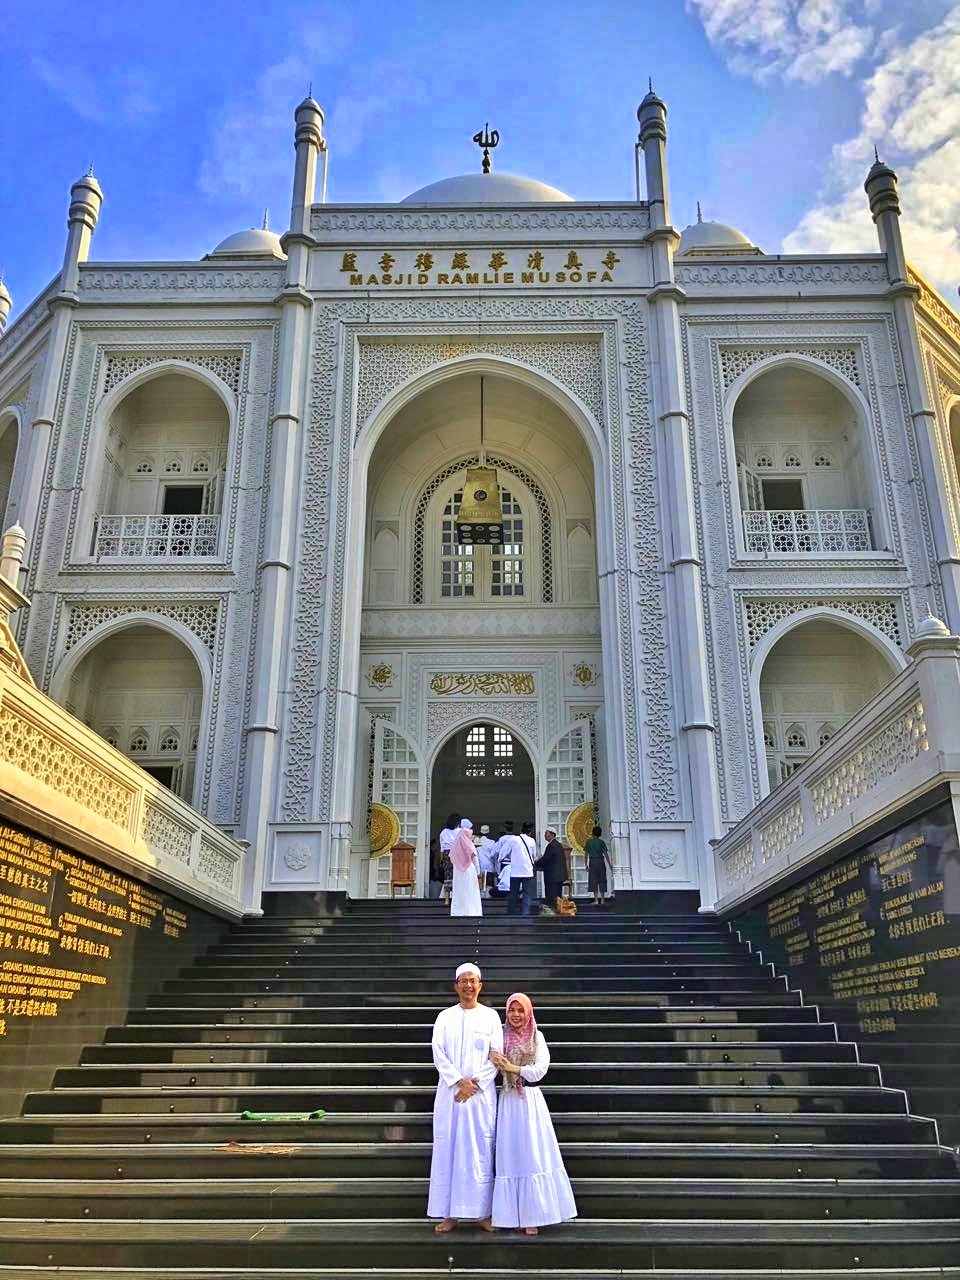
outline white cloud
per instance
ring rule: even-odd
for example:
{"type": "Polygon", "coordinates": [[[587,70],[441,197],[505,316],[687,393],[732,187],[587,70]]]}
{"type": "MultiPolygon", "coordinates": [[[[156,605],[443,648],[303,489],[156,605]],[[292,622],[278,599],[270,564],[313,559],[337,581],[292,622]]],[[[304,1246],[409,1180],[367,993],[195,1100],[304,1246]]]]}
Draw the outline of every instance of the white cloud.
{"type": "Polygon", "coordinates": [[[687,8],[699,18],[710,41],[733,70],[763,83],[777,77],[813,85],[831,74],[849,75],[873,45],[876,34],[871,11],[876,7],[872,0],[687,0],[687,8]]]}
{"type": "Polygon", "coordinates": [[[899,46],[888,38],[886,58],[863,83],[864,98],[858,133],[834,147],[829,189],[819,204],[807,212],[783,243],[785,252],[837,252],[876,249],[876,238],[869,217],[862,185],[876,143],[883,158],[897,170],[900,178],[905,248],[910,259],[948,295],[954,295],[960,275],[960,189],[955,178],[960,171],[960,80],[956,69],[960,64],[960,5],[955,5],[939,24],[899,46]]]}
{"type": "Polygon", "coordinates": [[[133,124],[154,113],[158,108],[147,74],[142,68],[134,67],[94,76],[79,66],[53,63],[50,59],[37,55],[30,60],[33,72],[44,85],[63,100],[67,106],[83,119],[96,123],[116,122],[133,124]]]}

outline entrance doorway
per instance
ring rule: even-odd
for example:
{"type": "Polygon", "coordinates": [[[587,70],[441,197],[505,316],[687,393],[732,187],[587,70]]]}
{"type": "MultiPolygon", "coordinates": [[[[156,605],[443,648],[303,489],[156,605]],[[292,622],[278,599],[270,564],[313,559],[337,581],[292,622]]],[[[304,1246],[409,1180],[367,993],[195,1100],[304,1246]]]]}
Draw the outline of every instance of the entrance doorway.
{"type": "Polygon", "coordinates": [[[535,822],[535,793],[533,765],[527,752],[519,740],[501,725],[478,723],[460,730],[444,744],[436,758],[433,768],[431,789],[430,838],[437,836],[452,812],[471,818],[476,834],[482,824],[488,824],[494,834],[506,820],[514,821],[517,832],[524,821],[535,822]]]}

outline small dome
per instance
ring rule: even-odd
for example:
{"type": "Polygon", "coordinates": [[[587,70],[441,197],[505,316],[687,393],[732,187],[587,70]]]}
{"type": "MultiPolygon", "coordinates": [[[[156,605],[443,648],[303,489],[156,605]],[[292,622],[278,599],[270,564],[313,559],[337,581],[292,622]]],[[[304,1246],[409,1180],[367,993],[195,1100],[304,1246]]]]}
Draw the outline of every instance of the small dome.
{"type": "Polygon", "coordinates": [[[217,245],[207,258],[247,258],[254,257],[263,258],[284,259],[285,255],[281,246],[279,235],[269,230],[261,228],[254,228],[233,234],[217,245]]]}
{"type": "Polygon", "coordinates": [[[505,173],[473,173],[444,179],[417,190],[403,200],[402,204],[441,204],[454,205],[497,204],[510,205],[537,202],[569,202],[571,197],[553,187],[535,180],[505,173]]]}
{"type": "Polygon", "coordinates": [[[756,255],[762,253],[744,233],[726,224],[713,221],[698,221],[683,229],[677,255],[720,254],[747,254],[756,255]]]}

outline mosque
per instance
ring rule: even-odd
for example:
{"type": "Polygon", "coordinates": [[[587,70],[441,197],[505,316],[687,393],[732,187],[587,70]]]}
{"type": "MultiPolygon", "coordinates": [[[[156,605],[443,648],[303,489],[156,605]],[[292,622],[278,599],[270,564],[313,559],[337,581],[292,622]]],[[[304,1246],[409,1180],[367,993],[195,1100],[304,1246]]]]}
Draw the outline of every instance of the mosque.
{"type": "MultiPolygon", "coordinates": [[[[335,890],[370,899],[394,892],[392,848],[401,840],[413,848],[412,894],[427,893],[430,839],[450,809],[490,823],[529,817],[566,835],[577,891],[586,886],[582,842],[597,816],[610,840],[618,890],[698,889],[705,908],[717,901],[711,846],[907,664],[906,650],[932,612],[960,633],[960,318],[904,261],[896,175],[878,160],[867,174],[864,214],[877,224],[876,254],[771,256],[733,227],[699,219],[679,233],[672,224],[666,161],[667,109],[652,90],[639,107],[637,200],[581,202],[542,182],[492,171],[441,180],[392,205],[319,203],[317,183],[327,155],[322,108],[310,97],[296,109],[292,211],[288,231],[250,230],[228,236],[200,262],[101,263],[88,256],[103,196],[92,174],[72,186],[63,271],[0,337],[0,514],[27,534],[18,642],[38,686],[250,850],[243,899],[253,908],[264,891],[335,890]]],[[[12,302],[0,285],[0,329],[12,302]]]]}

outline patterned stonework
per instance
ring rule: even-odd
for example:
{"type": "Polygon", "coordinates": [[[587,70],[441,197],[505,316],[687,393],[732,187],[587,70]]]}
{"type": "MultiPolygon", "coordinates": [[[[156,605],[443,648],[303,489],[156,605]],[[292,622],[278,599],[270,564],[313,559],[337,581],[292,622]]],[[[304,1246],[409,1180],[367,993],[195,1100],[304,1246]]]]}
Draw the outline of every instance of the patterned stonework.
{"type": "Polygon", "coordinates": [[[197,366],[213,374],[236,394],[240,391],[242,363],[242,353],[235,349],[218,350],[185,348],[151,349],[141,351],[112,352],[107,355],[104,382],[104,394],[108,393],[135,373],[145,368],[165,361],[176,360],[197,366]]]}
{"type": "Polygon", "coordinates": [[[65,744],[55,739],[12,707],[3,705],[0,709],[0,758],[115,825],[126,828],[129,821],[132,791],[94,767],[90,760],[78,754],[65,744]]]}
{"type": "MultiPolygon", "coordinates": [[[[395,353],[413,351],[413,374],[423,363],[411,334],[434,344],[460,341],[472,351],[478,321],[522,344],[581,342],[585,327],[603,337],[587,343],[601,363],[605,413],[600,421],[609,442],[607,473],[597,482],[610,493],[608,516],[616,528],[634,530],[633,546],[619,542],[616,655],[624,692],[624,758],[631,816],[676,817],[679,803],[673,710],[669,687],[657,483],[647,375],[646,304],[622,298],[541,298],[522,301],[526,316],[518,316],[517,300],[498,295],[484,297],[357,299],[315,304],[304,491],[311,496],[303,511],[295,591],[290,690],[285,726],[280,812],[284,821],[329,819],[331,788],[315,791],[315,779],[334,777],[341,700],[344,591],[349,555],[345,537],[350,502],[360,500],[352,490],[353,405],[351,401],[356,351],[389,338],[395,353]],[[634,636],[641,636],[642,688],[634,668],[634,636]],[[620,388],[625,377],[628,404],[621,405],[620,388]]],[[[405,366],[392,365],[396,379],[403,383],[405,366]]],[[[386,388],[370,398],[379,403],[386,388]]]]}
{"type": "Polygon", "coordinates": [[[817,360],[831,368],[856,386],[861,382],[855,346],[789,345],[764,343],[750,346],[720,346],[719,351],[724,389],[728,389],[734,382],[753,366],[776,355],[795,354],[817,360]]]}
{"type": "Polygon", "coordinates": [[[922,702],[917,702],[881,729],[810,788],[816,821],[821,824],[846,808],[929,748],[922,702]]]}
{"type": "Polygon", "coordinates": [[[866,598],[808,597],[786,596],[787,597],[750,599],[744,601],[748,644],[751,652],[763,637],[784,619],[813,608],[830,608],[868,622],[899,647],[903,643],[896,598],[866,598]]]}
{"type": "Polygon", "coordinates": [[[775,858],[798,839],[803,834],[803,821],[800,803],[798,801],[789,805],[775,816],[772,820],[760,829],[760,863],[765,863],[775,858]]]}
{"type": "Polygon", "coordinates": [[[470,355],[483,355],[520,363],[536,369],[550,379],[573,390],[599,422],[603,421],[603,393],[597,341],[575,340],[513,340],[477,339],[424,341],[411,339],[404,341],[363,341],[361,345],[356,421],[358,432],[379,403],[413,376],[457,358],[470,355]]]}
{"type": "Polygon", "coordinates": [[[838,286],[888,285],[885,259],[879,258],[874,261],[852,261],[835,263],[756,261],[733,263],[710,263],[676,262],[676,279],[681,286],[717,287],[731,291],[796,292],[796,285],[822,287],[826,291],[835,292],[838,286]]]}
{"type": "Polygon", "coordinates": [[[142,825],[142,837],[152,852],[188,865],[190,858],[192,831],[159,806],[148,802],[145,807],[142,825]]]}
{"type": "Polygon", "coordinates": [[[310,228],[313,236],[323,239],[332,235],[371,232],[379,234],[392,233],[405,237],[422,234],[455,234],[460,236],[465,232],[513,232],[530,233],[541,239],[553,233],[567,233],[626,231],[632,236],[640,236],[650,227],[647,205],[632,203],[619,209],[590,209],[571,204],[569,208],[545,208],[540,204],[522,209],[473,209],[469,211],[448,210],[435,206],[429,209],[386,207],[362,212],[342,211],[315,205],[311,211],[310,228]]]}
{"type": "Polygon", "coordinates": [[[104,623],[127,617],[135,613],[153,614],[176,621],[189,631],[212,653],[214,648],[218,617],[218,603],[148,601],[128,600],[70,605],[63,652],[68,652],[78,643],[104,623]]]}
{"type": "Polygon", "coordinates": [[[535,747],[541,747],[538,707],[535,701],[515,699],[484,699],[476,701],[431,702],[427,709],[427,744],[428,748],[445,739],[459,726],[472,721],[493,720],[520,730],[535,747]]]}
{"type": "Polygon", "coordinates": [[[197,863],[197,873],[199,877],[230,891],[236,892],[238,888],[237,879],[241,863],[202,837],[197,863]]]}

